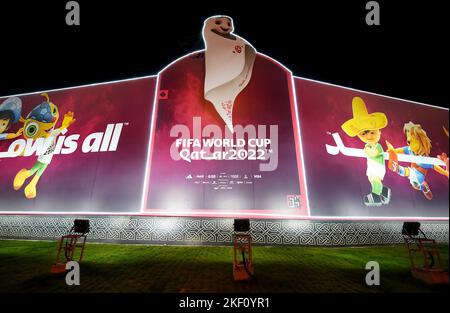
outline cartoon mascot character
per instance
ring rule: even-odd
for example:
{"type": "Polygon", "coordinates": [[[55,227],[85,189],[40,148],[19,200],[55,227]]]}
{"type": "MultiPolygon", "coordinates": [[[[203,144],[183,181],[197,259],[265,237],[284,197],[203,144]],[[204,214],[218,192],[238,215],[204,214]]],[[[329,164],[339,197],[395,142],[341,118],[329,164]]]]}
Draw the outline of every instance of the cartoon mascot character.
{"type": "Polygon", "coordinates": [[[34,175],[29,184],[25,187],[24,192],[27,199],[32,199],[36,197],[36,186],[40,178],[48,166],[51,162],[56,146],[56,142],[58,137],[61,133],[65,132],[68,127],[75,122],[73,111],[65,114],[61,127],[56,129],[54,128],[59,118],[59,112],[57,106],[50,101],[47,93],[42,93],[46,100],[34,108],[27,116],[24,123],[24,129],[23,134],[26,139],[31,139],[35,140],[39,138],[44,138],[44,153],[38,157],[36,162],[31,169],[21,169],[16,175],[13,184],[14,190],[19,190],[28,178],[34,175]]]}
{"type": "Polygon", "coordinates": [[[449,160],[446,154],[444,153],[438,156],[446,165],[446,170],[437,165],[416,163],[411,163],[409,167],[399,166],[397,153],[419,156],[424,156],[428,157],[432,146],[431,141],[426,132],[421,125],[410,122],[404,124],[403,130],[408,145],[400,148],[394,148],[387,140],[386,142],[389,154],[389,161],[388,166],[390,170],[401,176],[408,178],[413,188],[422,192],[426,199],[431,200],[433,197],[429,184],[425,180],[429,169],[432,169],[448,178],[449,174],[448,168],[449,160]]]}
{"type": "Polygon", "coordinates": [[[366,174],[371,185],[371,192],[364,197],[363,201],[366,206],[379,206],[390,203],[391,193],[391,189],[383,185],[383,180],[386,172],[385,165],[385,160],[383,148],[379,142],[381,135],[381,130],[387,126],[388,122],[386,115],[380,112],[368,113],[365,103],[361,97],[354,97],[352,101],[353,118],[347,121],[341,126],[345,133],[351,137],[357,136],[365,144],[364,151],[367,157],[367,169],[366,174]]]}

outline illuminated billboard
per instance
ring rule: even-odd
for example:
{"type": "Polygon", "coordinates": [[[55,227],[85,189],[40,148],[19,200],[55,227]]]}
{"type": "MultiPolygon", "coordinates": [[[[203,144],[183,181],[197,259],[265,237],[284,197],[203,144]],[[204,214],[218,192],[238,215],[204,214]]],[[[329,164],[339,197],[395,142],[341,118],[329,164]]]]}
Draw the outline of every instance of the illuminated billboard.
{"type": "Polygon", "coordinates": [[[310,210],[313,216],[354,216],[367,218],[418,217],[448,217],[449,189],[448,152],[449,148],[448,127],[449,119],[448,110],[436,107],[312,81],[296,77],[295,83],[297,95],[302,138],[302,146],[306,171],[310,210]]]}
{"type": "Polygon", "coordinates": [[[0,98],[0,213],[35,213],[126,214],[227,217],[329,219],[448,219],[448,110],[299,78],[273,59],[256,51],[250,43],[233,33],[233,22],[230,17],[217,16],[206,19],[203,29],[206,50],[191,53],[171,63],[156,76],[0,98]]]}
{"type": "Polygon", "coordinates": [[[149,125],[156,78],[151,77],[142,79],[74,88],[5,98],[0,98],[0,123],[7,126],[0,128],[0,142],[0,211],[39,212],[139,212],[147,157],[149,125]]]}

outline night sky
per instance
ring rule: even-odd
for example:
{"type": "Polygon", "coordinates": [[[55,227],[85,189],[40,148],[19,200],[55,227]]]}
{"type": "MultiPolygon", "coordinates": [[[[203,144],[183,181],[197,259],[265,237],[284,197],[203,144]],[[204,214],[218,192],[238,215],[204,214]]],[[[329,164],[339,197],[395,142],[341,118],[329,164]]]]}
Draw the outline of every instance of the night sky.
{"type": "Polygon", "coordinates": [[[68,27],[65,23],[65,1],[0,3],[1,73],[0,96],[155,74],[173,60],[191,51],[203,48],[201,29],[204,19],[213,14],[227,14],[234,18],[235,32],[250,41],[257,50],[278,60],[292,70],[295,75],[368,91],[446,107],[449,101],[446,82],[440,78],[448,62],[448,48],[444,47],[448,32],[445,24],[447,10],[431,2],[379,1],[381,9],[381,26],[366,26],[365,21],[365,1],[336,1],[297,3],[290,1],[244,1],[216,1],[165,1],[156,6],[151,1],[128,1],[124,2],[80,0],[81,12],[81,26],[68,27]]]}

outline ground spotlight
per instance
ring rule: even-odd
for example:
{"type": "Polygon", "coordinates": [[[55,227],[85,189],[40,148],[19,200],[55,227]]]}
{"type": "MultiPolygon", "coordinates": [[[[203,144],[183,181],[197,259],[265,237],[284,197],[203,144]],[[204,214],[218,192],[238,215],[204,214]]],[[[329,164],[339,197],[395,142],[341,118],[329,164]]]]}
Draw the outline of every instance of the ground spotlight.
{"type": "Polygon", "coordinates": [[[90,228],[89,220],[85,219],[75,219],[72,227],[67,234],[62,236],[60,240],[57,252],[56,259],[51,268],[50,273],[62,273],[66,271],[66,263],[72,261],[76,258],[76,248],[80,248],[78,255],[78,262],[81,262],[83,258],[85,245],[90,228]],[[64,252],[64,257],[61,256],[63,250],[64,252]]]}
{"type": "Polygon", "coordinates": [[[252,239],[250,233],[250,223],[249,219],[234,219],[234,249],[233,272],[233,276],[235,281],[243,281],[252,279],[254,276],[253,253],[252,252],[252,239]]]}
{"type": "Polygon", "coordinates": [[[442,264],[442,259],[435,241],[436,240],[427,238],[425,234],[420,227],[422,225],[418,222],[404,222],[402,229],[402,233],[406,246],[407,246],[411,265],[411,274],[416,278],[430,284],[448,283],[449,279],[448,272],[444,271],[442,264]]]}

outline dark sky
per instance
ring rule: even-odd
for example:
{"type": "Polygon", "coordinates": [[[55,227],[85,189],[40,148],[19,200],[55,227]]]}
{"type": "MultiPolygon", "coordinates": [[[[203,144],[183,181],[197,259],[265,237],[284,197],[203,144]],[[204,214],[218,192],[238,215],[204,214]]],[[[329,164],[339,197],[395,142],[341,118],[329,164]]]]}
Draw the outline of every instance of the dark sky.
{"type": "Polygon", "coordinates": [[[291,69],[296,75],[364,90],[446,107],[450,98],[448,94],[448,81],[442,78],[447,73],[449,50],[444,44],[449,39],[446,11],[442,1],[379,1],[381,8],[381,26],[366,26],[365,21],[365,1],[309,1],[304,4],[297,1],[219,1],[207,0],[185,1],[162,1],[155,6],[152,1],[94,1],[80,0],[81,12],[81,26],[71,28],[65,24],[65,1],[33,1],[29,3],[18,2],[10,4],[0,3],[0,35],[1,41],[0,64],[1,74],[0,95],[4,95],[154,74],[177,57],[204,46],[200,34],[203,20],[210,15],[225,14],[234,17],[236,33],[251,42],[257,50],[276,59],[291,69]]]}

